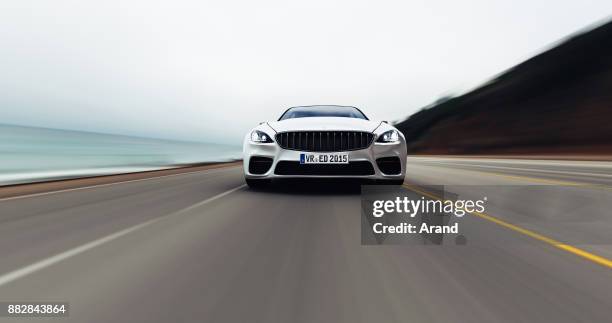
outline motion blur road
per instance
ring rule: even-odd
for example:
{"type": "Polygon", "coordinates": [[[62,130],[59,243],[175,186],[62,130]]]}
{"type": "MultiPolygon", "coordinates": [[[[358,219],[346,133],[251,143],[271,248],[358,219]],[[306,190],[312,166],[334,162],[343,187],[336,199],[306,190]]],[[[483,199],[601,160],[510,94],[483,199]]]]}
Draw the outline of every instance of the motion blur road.
{"type": "MultiPolygon", "coordinates": [[[[464,225],[470,227],[466,245],[362,246],[360,239],[360,189],[311,184],[306,186],[282,183],[271,190],[253,191],[244,186],[241,168],[233,167],[4,200],[0,200],[0,302],[49,301],[70,303],[70,317],[48,321],[93,322],[478,322],[610,322],[612,295],[611,245],[606,240],[612,233],[612,216],[607,208],[612,204],[612,162],[434,158],[409,158],[406,185],[413,188],[431,184],[492,186],[489,198],[503,201],[486,210],[488,215],[565,243],[565,236],[581,249],[562,248],[496,222],[474,216],[466,216],[464,225]],[[550,221],[529,221],[552,216],[547,210],[571,201],[585,205],[575,212],[600,215],[581,222],[578,230],[557,231],[550,221]],[[548,185],[559,194],[551,204],[544,195],[540,204],[533,202],[539,198],[522,185],[548,185]],[[504,187],[520,187],[504,198],[504,187]],[[609,204],[595,206],[584,201],[609,204]]],[[[40,322],[46,319],[0,318],[0,322],[40,322]]]]}

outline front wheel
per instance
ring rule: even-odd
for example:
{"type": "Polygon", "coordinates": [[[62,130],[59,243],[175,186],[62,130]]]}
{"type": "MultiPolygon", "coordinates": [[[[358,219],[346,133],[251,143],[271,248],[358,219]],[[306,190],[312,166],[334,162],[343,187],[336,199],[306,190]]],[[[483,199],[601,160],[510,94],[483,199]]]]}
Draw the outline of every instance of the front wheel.
{"type": "Polygon", "coordinates": [[[267,186],[271,183],[271,180],[269,179],[257,179],[245,178],[246,183],[250,188],[257,189],[263,188],[267,186]]]}

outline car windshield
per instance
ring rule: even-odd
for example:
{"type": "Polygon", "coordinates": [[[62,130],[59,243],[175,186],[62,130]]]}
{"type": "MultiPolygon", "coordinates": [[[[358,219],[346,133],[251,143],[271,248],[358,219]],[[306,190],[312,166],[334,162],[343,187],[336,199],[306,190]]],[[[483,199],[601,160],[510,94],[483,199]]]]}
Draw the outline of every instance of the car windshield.
{"type": "Polygon", "coordinates": [[[316,117],[339,117],[354,118],[368,120],[366,116],[358,109],[354,107],[344,106],[326,106],[322,105],[320,106],[314,106],[294,107],[289,109],[281,116],[279,120],[283,120],[295,118],[316,117]]]}

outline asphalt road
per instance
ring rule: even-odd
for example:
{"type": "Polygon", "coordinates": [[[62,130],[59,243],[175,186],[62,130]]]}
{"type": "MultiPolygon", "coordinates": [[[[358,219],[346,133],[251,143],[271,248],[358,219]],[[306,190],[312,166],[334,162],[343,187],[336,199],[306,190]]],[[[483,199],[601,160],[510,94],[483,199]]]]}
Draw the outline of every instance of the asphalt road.
{"type": "MultiPolygon", "coordinates": [[[[476,216],[466,216],[467,245],[362,246],[360,242],[360,189],[333,185],[283,183],[269,190],[255,191],[245,188],[240,169],[235,167],[18,198],[0,200],[0,302],[68,302],[70,314],[67,318],[46,319],[52,322],[511,322],[610,322],[612,299],[612,267],[605,264],[612,258],[612,222],[611,207],[612,162],[526,161],[485,159],[409,158],[408,187],[441,184],[463,195],[488,194],[491,205],[486,214],[502,222],[476,216]],[[527,233],[534,232],[551,239],[552,243],[535,238],[527,233]],[[523,232],[502,223],[509,223],[530,230],[523,232]],[[558,247],[558,240],[580,249],[558,247]]],[[[44,318],[0,318],[2,322],[44,322],[44,318]]]]}

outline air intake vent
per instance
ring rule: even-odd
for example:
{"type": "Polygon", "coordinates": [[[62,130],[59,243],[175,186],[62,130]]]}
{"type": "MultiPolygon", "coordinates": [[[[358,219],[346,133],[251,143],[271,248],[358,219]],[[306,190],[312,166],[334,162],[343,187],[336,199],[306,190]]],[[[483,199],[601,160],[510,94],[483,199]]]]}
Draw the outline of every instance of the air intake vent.
{"type": "Polygon", "coordinates": [[[401,172],[401,163],[399,158],[397,157],[384,157],[376,160],[378,167],[382,173],[389,175],[393,175],[400,174],[401,172]]]}
{"type": "Polygon", "coordinates": [[[249,172],[252,174],[263,174],[267,172],[270,168],[273,162],[273,158],[263,157],[262,157],[252,156],[249,162],[249,172]]]}
{"type": "Polygon", "coordinates": [[[298,131],[294,132],[284,132],[276,134],[276,141],[282,148],[292,150],[320,152],[328,152],[358,150],[364,149],[370,146],[374,137],[372,133],[357,131],[298,131]]]}
{"type": "Polygon", "coordinates": [[[372,164],[368,161],[352,161],[347,164],[301,164],[297,161],[279,161],[276,166],[275,170],[275,174],[280,175],[310,175],[333,176],[359,176],[374,175],[375,173],[372,164]]]}

